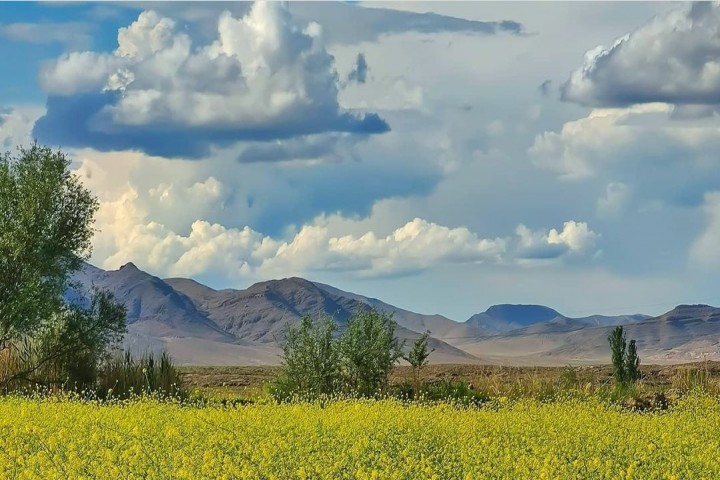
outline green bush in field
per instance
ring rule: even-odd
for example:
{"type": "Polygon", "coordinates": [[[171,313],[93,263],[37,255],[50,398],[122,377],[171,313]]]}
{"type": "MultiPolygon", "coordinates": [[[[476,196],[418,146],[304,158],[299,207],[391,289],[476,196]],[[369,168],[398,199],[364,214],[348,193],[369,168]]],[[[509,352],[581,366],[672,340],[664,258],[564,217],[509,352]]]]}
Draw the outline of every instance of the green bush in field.
{"type": "Polygon", "coordinates": [[[336,328],[335,323],[327,318],[316,324],[306,315],[297,326],[287,326],[283,353],[281,373],[270,386],[270,393],[275,399],[285,400],[295,396],[310,398],[333,395],[340,393],[365,397],[375,397],[386,391],[390,370],[402,355],[401,344],[395,336],[395,323],[390,315],[372,310],[357,312],[350,318],[344,331],[340,336],[335,336],[336,328]]]}

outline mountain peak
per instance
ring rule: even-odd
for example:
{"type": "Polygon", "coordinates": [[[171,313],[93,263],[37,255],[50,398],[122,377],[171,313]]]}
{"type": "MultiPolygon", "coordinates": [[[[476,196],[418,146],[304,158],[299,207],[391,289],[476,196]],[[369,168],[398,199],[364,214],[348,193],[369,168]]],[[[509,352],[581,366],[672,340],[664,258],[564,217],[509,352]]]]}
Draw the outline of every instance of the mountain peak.
{"type": "Polygon", "coordinates": [[[709,305],[703,304],[679,304],[681,305],[677,305],[674,309],[675,311],[694,310],[703,309],[707,309],[716,308],[709,305]]]}
{"type": "Polygon", "coordinates": [[[533,319],[533,323],[540,321],[547,321],[561,315],[556,310],[542,305],[522,304],[501,304],[495,305],[488,308],[485,313],[490,316],[511,321],[519,321],[533,319]]]}
{"type": "Polygon", "coordinates": [[[120,267],[119,270],[139,270],[137,266],[132,262],[128,262],[120,267]]]}

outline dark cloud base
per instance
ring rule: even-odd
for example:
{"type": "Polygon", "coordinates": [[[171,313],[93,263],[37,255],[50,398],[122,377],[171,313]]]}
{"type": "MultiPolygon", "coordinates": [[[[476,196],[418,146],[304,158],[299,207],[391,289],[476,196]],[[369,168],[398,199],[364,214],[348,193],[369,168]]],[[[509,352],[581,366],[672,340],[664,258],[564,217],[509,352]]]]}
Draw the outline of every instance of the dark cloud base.
{"type": "Polygon", "coordinates": [[[73,96],[49,96],[47,102],[47,113],[35,123],[33,134],[41,143],[77,148],[90,147],[100,151],[138,150],[150,155],[177,158],[199,159],[209,154],[212,146],[226,146],[242,141],[271,141],[328,132],[344,132],[363,136],[388,132],[390,128],[387,122],[375,113],[357,114],[346,112],[317,112],[314,116],[288,123],[256,128],[211,127],[195,128],[171,123],[137,126],[126,126],[114,124],[105,108],[116,104],[121,94],[117,92],[106,92],[95,94],[81,94],[73,96]]]}

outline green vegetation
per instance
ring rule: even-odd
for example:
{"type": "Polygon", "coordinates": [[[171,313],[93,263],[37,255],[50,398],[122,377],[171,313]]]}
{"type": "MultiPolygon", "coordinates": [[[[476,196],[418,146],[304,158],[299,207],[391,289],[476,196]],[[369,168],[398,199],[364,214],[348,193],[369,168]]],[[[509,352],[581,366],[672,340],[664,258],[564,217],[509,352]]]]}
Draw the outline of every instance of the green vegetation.
{"type": "Polygon", "coordinates": [[[630,340],[629,347],[622,326],[616,326],[608,337],[611,351],[611,359],[614,371],[614,376],[617,386],[621,388],[626,388],[640,379],[641,373],[639,368],[640,360],[637,353],[636,340],[630,340]]]}
{"type": "Polygon", "coordinates": [[[148,354],[139,358],[134,358],[127,352],[123,355],[114,356],[104,363],[99,379],[98,394],[99,398],[125,399],[143,395],[153,395],[164,398],[183,399],[188,398],[188,393],[183,387],[180,374],[168,355],[164,353],[157,359],[153,354],[148,354]]]}
{"type": "Polygon", "coordinates": [[[425,332],[416,340],[408,354],[403,357],[412,367],[413,377],[413,395],[416,396],[420,394],[420,373],[422,368],[427,365],[429,356],[435,349],[428,350],[428,341],[430,332],[425,332]]]}
{"type": "Polygon", "coordinates": [[[387,390],[389,372],[402,355],[402,345],[394,334],[396,325],[391,316],[374,310],[356,312],[348,321],[347,326],[340,336],[335,336],[336,326],[331,319],[324,319],[314,325],[310,317],[305,316],[297,326],[286,326],[286,340],[283,347],[282,371],[269,387],[272,397],[283,400],[296,396],[311,398],[341,393],[365,397],[377,397],[387,390]]]}
{"type": "MultiPolygon", "coordinates": [[[[65,295],[80,287],[70,281],[71,275],[81,269],[90,256],[94,217],[98,207],[97,199],[82,184],[77,176],[69,172],[70,160],[61,152],[34,145],[28,149],[19,149],[17,155],[0,154],[0,391],[6,393],[16,391],[45,391],[107,392],[105,387],[115,379],[132,378],[134,370],[140,365],[144,374],[142,381],[133,380],[147,391],[170,392],[169,383],[179,380],[168,357],[161,357],[156,376],[154,359],[150,356],[136,364],[128,361],[121,364],[112,360],[111,354],[126,330],[126,309],[107,291],[94,290],[86,302],[83,292],[74,292],[79,299],[72,302],[65,301],[65,295]]],[[[127,391],[121,381],[120,396],[126,395],[127,391]]]]}

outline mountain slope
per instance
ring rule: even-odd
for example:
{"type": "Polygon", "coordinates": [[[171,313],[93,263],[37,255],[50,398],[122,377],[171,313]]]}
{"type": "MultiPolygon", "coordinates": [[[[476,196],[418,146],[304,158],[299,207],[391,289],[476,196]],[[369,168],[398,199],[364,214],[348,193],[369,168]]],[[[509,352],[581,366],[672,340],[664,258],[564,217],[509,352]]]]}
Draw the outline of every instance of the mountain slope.
{"type": "MultiPolygon", "coordinates": [[[[297,323],[305,314],[317,319],[324,316],[332,317],[338,324],[341,330],[354,312],[368,310],[376,307],[360,296],[346,293],[328,286],[321,287],[317,284],[297,277],[257,283],[245,290],[214,290],[190,280],[173,278],[165,282],[194,301],[197,309],[226,331],[239,338],[262,344],[276,345],[281,341],[286,325],[297,323]]],[[[473,356],[437,338],[431,338],[428,345],[436,350],[431,357],[432,362],[457,362],[461,363],[477,361],[473,356]]],[[[420,334],[400,323],[395,333],[399,339],[411,342],[420,334]]],[[[387,311],[400,310],[385,304],[387,311]]],[[[420,314],[404,311],[409,316],[420,314]]]]}
{"type": "Polygon", "coordinates": [[[336,296],[340,296],[356,300],[369,305],[376,310],[388,313],[392,313],[395,321],[401,326],[415,332],[422,333],[426,331],[430,331],[432,337],[444,340],[472,336],[473,332],[465,325],[438,314],[430,315],[421,314],[399,308],[381,301],[375,298],[367,297],[349,292],[344,291],[332,286],[316,282],[312,282],[318,287],[336,296]]]}
{"type": "Polygon", "coordinates": [[[507,334],[511,332],[522,333],[547,333],[569,331],[587,327],[598,326],[624,325],[637,322],[649,318],[649,316],[637,314],[612,316],[594,315],[585,317],[573,318],[565,316],[553,309],[539,305],[517,305],[504,304],[492,306],[486,311],[472,316],[465,323],[468,327],[469,334],[478,337],[486,337],[507,334]]]}
{"type": "MultiPolygon", "coordinates": [[[[704,358],[713,360],[720,359],[720,309],[705,305],[681,305],[667,313],[653,318],[645,318],[624,326],[627,338],[636,339],[642,363],[672,363],[694,361],[704,358]]],[[[463,349],[477,356],[505,359],[518,364],[547,364],[556,365],[566,363],[610,363],[608,337],[613,326],[593,326],[553,331],[533,331],[528,328],[462,345],[463,349]]]]}
{"type": "Polygon", "coordinates": [[[127,307],[129,329],[151,336],[162,337],[194,337],[217,341],[230,342],[234,340],[233,336],[226,333],[196,309],[191,299],[175,290],[162,280],[140,270],[131,262],[114,271],[105,271],[89,265],[75,275],[72,279],[84,285],[81,291],[72,291],[75,296],[87,296],[93,286],[111,291],[119,302],[127,307]]]}

